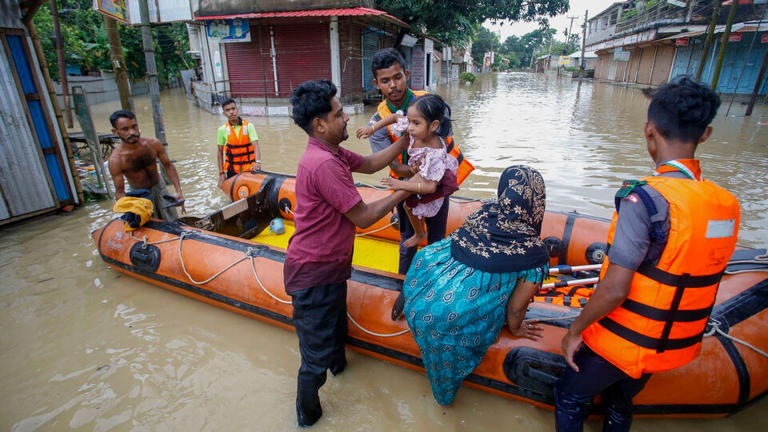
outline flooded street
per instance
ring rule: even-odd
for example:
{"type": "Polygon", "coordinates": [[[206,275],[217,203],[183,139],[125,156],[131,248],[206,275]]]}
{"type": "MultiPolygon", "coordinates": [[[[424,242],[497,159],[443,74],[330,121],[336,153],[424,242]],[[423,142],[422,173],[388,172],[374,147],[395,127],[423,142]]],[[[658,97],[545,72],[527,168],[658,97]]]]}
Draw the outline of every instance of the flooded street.
{"type": "MultiPolygon", "coordinates": [[[[196,301],[113,271],[99,257],[88,233],[112,219],[111,202],[88,204],[67,215],[51,215],[0,229],[0,388],[0,429],[16,431],[49,430],[297,430],[294,400],[299,357],[297,338],[292,332],[196,301]]],[[[641,134],[648,102],[639,90],[522,73],[481,76],[473,86],[452,83],[437,90],[452,105],[456,140],[476,169],[455,195],[483,198],[493,197],[499,173],[510,164],[527,163],[541,171],[547,184],[547,208],[610,217],[614,194],[623,179],[644,177],[654,170],[641,134]]],[[[453,430],[489,431],[502,430],[549,431],[555,429],[552,412],[464,387],[451,408],[442,408],[433,399],[425,376],[348,350],[349,367],[342,376],[330,376],[320,393],[325,415],[312,431],[453,430]]],[[[735,102],[728,118],[724,115],[730,98],[724,98],[711,138],[699,150],[704,176],[733,192],[742,203],[740,245],[768,248],[768,106],[759,104],[751,118],[740,117],[745,107],[735,102]]],[[[203,215],[230,202],[216,187],[216,128],[226,120],[194,106],[179,89],[161,94],[169,151],[179,173],[190,214],[203,215]]],[[[294,174],[307,137],[289,118],[250,118],[258,129],[264,170],[294,174]]],[[[635,419],[633,431],[735,431],[764,429],[761,413],[768,408],[768,398],[764,397],[734,416],[720,419],[635,419]]],[[[353,116],[347,126],[351,137],[344,147],[365,154],[371,153],[367,141],[354,139],[354,131],[367,122],[375,107],[368,106],[364,115],[353,116]]],[[[109,132],[108,115],[120,106],[118,101],[90,107],[98,132],[109,132]]],[[[134,99],[143,135],[154,135],[149,97],[134,99]]],[[[354,175],[357,181],[378,184],[385,172],[374,175],[354,175]]],[[[585,430],[601,430],[601,423],[591,421],[585,430]]]]}

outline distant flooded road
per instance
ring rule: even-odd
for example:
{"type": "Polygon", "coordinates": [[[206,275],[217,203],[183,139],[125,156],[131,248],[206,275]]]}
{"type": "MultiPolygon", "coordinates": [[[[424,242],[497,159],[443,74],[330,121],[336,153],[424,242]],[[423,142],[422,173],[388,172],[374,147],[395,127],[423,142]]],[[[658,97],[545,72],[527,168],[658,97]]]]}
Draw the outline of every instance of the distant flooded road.
{"type": "MultiPolygon", "coordinates": [[[[85,205],[71,214],[47,216],[0,230],[0,429],[16,431],[49,430],[296,430],[294,399],[299,355],[294,333],[187,298],[115,272],[101,260],[88,234],[114,217],[109,202],[85,205]]],[[[614,193],[624,178],[642,178],[653,170],[642,132],[648,102],[639,90],[523,73],[481,75],[474,85],[451,83],[436,90],[452,105],[456,140],[476,169],[456,195],[483,198],[494,196],[499,173],[508,165],[524,163],[541,170],[547,184],[547,208],[610,217],[614,193]]],[[[432,398],[428,380],[421,374],[348,351],[350,366],[341,377],[330,376],[321,393],[325,416],[312,430],[325,431],[437,430],[441,431],[554,430],[552,412],[464,387],[451,408],[440,408],[432,398]]],[[[768,106],[758,105],[752,118],[740,117],[745,107],[735,102],[727,119],[724,115],[730,98],[725,97],[711,137],[699,150],[704,176],[734,192],[742,204],[740,245],[768,248],[768,106]]],[[[216,186],[215,129],[226,120],[197,108],[178,89],[161,95],[170,154],[179,172],[190,213],[201,216],[229,203],[216,186]]],[[[258,128],[264,170],[294,174],[307,136],[287,118],[250,118],[258,128]]],[[[636,419],[633,431],[720,431],[761,430],[768,399],[763,398],[732,417],[721,419],[636,419]]],[[[353,116],[347,127],[352,138],[344,145],[355,152],[370,153],[368,142],[354,139],[354,131],[367,122],[375,107],[366,107],[366,114],[353,116]]],[[[154,134],[149,98],[136,98],[137,115],[144,135],[154,134]]],[[[98,132],[109,132],[108,115],[120,105],[115,102],[91,107],[98,132]]],[[[356,180],[377,185],[385,171],[374,175],[356,175],[356,180]]],[[[601,430],[600,422],[589,422],[586,430],[601,430]]]]}

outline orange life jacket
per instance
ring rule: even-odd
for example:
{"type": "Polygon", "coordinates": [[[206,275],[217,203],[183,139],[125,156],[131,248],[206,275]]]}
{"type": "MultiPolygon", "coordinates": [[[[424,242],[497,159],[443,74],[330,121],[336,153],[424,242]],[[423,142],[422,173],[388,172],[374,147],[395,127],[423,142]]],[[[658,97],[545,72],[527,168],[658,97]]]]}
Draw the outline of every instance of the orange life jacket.
{"type": "Polygon", "coordinates": [[[227,142],[224,149],[224,154],[223,171],[229,171],[230,166],[235,173],[247,172],[251,170],[255,164],[254,147],[250,139],[248,132],[248,127],[249,123],[243,119],[240,128],[239,133],[235,133],[234,129],[228,121],[225,125],[227,133],[227,142]]]}
{"type": "MultiPolygon", "coordinates": [[[[632,377],[639,378],[641,374],[669,370],[686,364],[696,358],[700,352],[701,342],[715,299],[721,277],[736,245],[740,214],[738,201],[731,193],[706,180],[694,180],[669,177],[649,177],[643,180],[669,202],[670,227],[665,246],[657,265],[647,261],[637,269],[632,279],[628,298],[618,307],[582,332],[583,340],[593,351],[632,377]]],[[[618,212],[615,212],[609,231],[608,243],[613,242],[618,212]]],[[[601,273],[602,280],[610,262],[606,256],[601,273]]]]}
{"type": "MultiPolygon", "coordinates": [[[[458,160],[457,183],[459,186],[474,169],[473,165],[465,159],[463,154],[454,141],[452,136],[448,136],[445,140],[447,154],[448,153],[458,160]]],[[[377,106],[377,112],[381,119],[393,114],[385,99],[377,106]]],[[[401,134],[395,132],[391,125],[386,127],[389,133],[391,141],[394,143],[400,138],[401,134]]],[[[418,90],[412,90],[415,99],[429,93],[426,91],[418,90]]],[[[397,156],[397,161],[403,165],[405,151],[397,156]]],[[[390,168],[390,177],[399,178],[397,174],[390,168]]]]}

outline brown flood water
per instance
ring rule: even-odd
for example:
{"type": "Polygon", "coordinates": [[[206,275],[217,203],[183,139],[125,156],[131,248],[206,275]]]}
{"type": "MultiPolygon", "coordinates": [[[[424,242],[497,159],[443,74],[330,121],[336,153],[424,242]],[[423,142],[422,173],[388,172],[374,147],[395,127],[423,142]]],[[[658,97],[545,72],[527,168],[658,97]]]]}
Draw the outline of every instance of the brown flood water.
{"type": "MultiPolygon", "coordinates": [[[[16,431],[49,430],[297,430],[294,410],[295,380],[300,357],[294,333],[187,298],[115,272],[100,260],[88,233],[113,218],[110,202],[86,205],[69,215],[54,215],[0,229],[0,337],[0,429],[16,431]]],[[[641,134],[647,102],[638,90],[524,74],[483,75],[473,87],[454,83],[437,89],[453,107],[457,140],[476,169],[456,195],[485,198],[494,196],[498,175],[508,164],[525,163],[540,169],[547,183],[549,208],[610,217],[613,194],[623,178],[638,178],[653,171],[641,134]]],[[[554,428],[552,412],[464,387],[451,408],[440,408],[433,400],[427,379],[421,374],[348,351],[350,366],[342,376],[330,378],[321,391],[325,415],[314,431],[441,430],[513,430],[548,431],[554,428]]],[[[714,123],[714,135],[699,151],[705,176],[734,192],[742,202],[741,245],[768,247],[768,107],[761,105],[752,118],[725,117],[725,105],[714,123]]],[[[194,107],[179,90],[162,94],[169,151],[180,174],[190,214],[203,215],[229,202],[216,187],[215,128],[225,120],[194,107]]],[[[256,118],[265,170],[294,173],[307,138],[288,118],[256,118]]],[[[633,431],[713,431],[762,430],[761,413],[768,408],[768,398],[763,398],[732,417],[720,419],[636,419],[633,431]]],[[[354,130],[366,122],[374,107],[370,107],[350,120],[348,149],[368,154],[368,144],[354,138],[354,130]]],[[[148,97],[135,100],[144,135],[153,135],[152,117],[148,97]]],[[[91,107],[98,131],[109,131],[107,115],[119,106],[117,102],[91,107]]],[[[376,184],[384,174],[356,176],[356,180],[376,184]]],[[[586,430],[600,430],[600,423],[589,421],[586,430]]],[[[736,103],[730,113],[742,114],[744,107],[736,103]]]]}

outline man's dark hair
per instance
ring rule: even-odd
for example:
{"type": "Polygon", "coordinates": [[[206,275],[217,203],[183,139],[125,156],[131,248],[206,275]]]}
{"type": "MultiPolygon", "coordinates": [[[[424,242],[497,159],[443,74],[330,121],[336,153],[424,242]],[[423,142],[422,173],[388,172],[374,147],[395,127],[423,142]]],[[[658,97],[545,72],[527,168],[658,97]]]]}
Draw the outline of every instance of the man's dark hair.
{"type": "Polygon", "coordinates": [[[110,115],[109,119],[111,124],[113,128],[116,128],[116,124],[118,119],[122,118],[133,119],[137,119],[134,113],[130,111],[126,110],[117,110],[110,115]]]}
{"type": "Polygon", "coordinates": [[[327,120],[327,114],[332,110],[331,101],[335,96],[337,92],[336,86],[330,81],[326,79],[312,80],[303,82],[293,90],[290,100],[292,107],[292,116],[295,123],[304,130],[307,134],[311,135],[313,129],[311,124],[315,118],[320,117],[327,120]]]}
{"type": "Polygon", "coordinates": [[[401,53],[396,48],[385,48],[375,53],[372,60],[371,67],[374,78],[378,78],[376,74],[378,70],[388,68],[397,62],[405,71],[406,68],[405,61],[401,53]]]}
{"type": "Polygon", "coordinates": [[[236,103],[235,99],[231,98],[227,98],[221,102],[221,106],[222,108],[226,106],[227,105],[236,103]]]}
{"type": "Polygon", "coordinates": [[[698,83],[687,76],[678,76],[652,93],[652,99],[648,109],[648,120],[652,122],[663,136],[668,139],[697,143],[716,114],[721,102],[719,96],[708,87],[698,83]]]}

